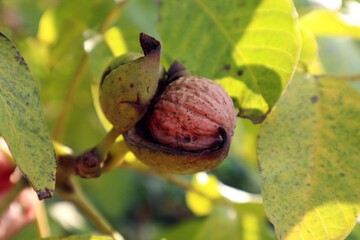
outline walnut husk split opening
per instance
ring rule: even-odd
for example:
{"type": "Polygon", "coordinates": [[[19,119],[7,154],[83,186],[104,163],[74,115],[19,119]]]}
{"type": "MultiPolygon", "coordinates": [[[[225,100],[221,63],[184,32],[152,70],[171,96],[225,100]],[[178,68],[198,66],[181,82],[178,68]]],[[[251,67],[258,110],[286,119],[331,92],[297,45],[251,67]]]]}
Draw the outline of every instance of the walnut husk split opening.
{"type": "MultiPolygon", "coordinates": [[[[178,136],[169,134],[174,137],[174,142],[171,146],[154,135],[153,128],[150,129],[149,124],[155,124],[149,120],[155,111],[159,112],[158,103],[168,85],[175,82],[179,83],[178,79],[191,78],[199,79],[202,77],[194,77],[190,76],[183,65],[175,61],[163,78],[160,74],[160,54],[161,44],[155,39],[143,33],[140,36],[140,43],[144,53],[142,57],[133,53],[118,57],[112,61],[103,74],[100,85],[100,103],[105,115],[115,128],[122,133],[128,147],[140,161],[157,170],[177,174],[190,174],[202,171],[207,171],[219,165],[226,157],[228,153],[235,123],[236,115],[232,109],[233,105],[231,99],[221,85],[209,87],[215,82],[205,79],[209,82],[202,84],[207,88],[222,89],[218,99],[224,100],[224,95],[227,102],[226,109],[230,109],[230,114],[223,110],[221,104],[215,104],[218,108],[217,116],[227,115],[228,119],[226,125],[220,121],[212,119],[212,138],[219,139],[200,148],[196,141],[189,151],[185,146],[185,141],[193,141],[191,127],[185,131],[185,138],[179,140],[178,136]],[[229,108],[229,100],[232,106],[229,108]],[[232,123],[230,128],[228,121],[232,123]]],[[[199,99],[205,103],[210,98],[217,103],[218,90],[214,90],[209,96],[204,95],[199,99]]],[[[197,117],[207,118],[207,112],[196,112],[197,117]]],[[[183,88],[179,87],[180,95],[183,88]]],[[[196,81],[191,86],[196,87],[196,81]]],[[[201,123],[197,129],[202,129],[201,123]]],[[[207,122],[200,119],[198,122],[207,122]]]]}
{"type": "Polygon", "coordinates": [[[177,149],[161,143],[156,142],[148,136],[141,123],[123,134],[129,149],[140,160],[147,165],[157,170],[170,173],[179,174],[192,174],[198,172],[211,170],[219,165],[227,156],[230,146],[230,137],[227,131],[221,127],[219,129],[223,141],[220,143],[208,149],[199,151],[189,151],[181,149],[177,149]]]}

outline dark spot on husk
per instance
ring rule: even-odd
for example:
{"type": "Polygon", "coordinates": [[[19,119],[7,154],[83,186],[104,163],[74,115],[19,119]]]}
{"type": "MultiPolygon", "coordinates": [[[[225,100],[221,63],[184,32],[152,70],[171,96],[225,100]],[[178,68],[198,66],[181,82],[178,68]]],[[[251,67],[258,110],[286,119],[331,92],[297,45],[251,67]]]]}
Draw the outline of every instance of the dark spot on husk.
{"type": "Polygon", "coordinates": [[[229,70],[231,69],[231,66],[228,64],[224,66],[223,69],[228,71],[229,70]]]}
{"type": "Polygon", "coordinates": [[[237,73],[238,77],[239,76],[243,75],[243,70],[238,70],[237,73]]]}
{"type": "Polygon", "coordinates": [[[128,86],[131,88],[135,87],[134,86],[134,84],[132,83],[128,86]]]}

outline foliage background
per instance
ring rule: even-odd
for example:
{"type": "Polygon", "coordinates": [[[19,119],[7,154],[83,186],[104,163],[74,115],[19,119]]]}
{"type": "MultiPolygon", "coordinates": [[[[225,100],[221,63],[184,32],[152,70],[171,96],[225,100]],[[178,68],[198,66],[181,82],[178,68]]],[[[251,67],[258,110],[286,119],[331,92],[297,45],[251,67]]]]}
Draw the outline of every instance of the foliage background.
{"type": "MultiPolygon", "coordinates": [[[[198,216],[188,208],[191,203],[186,202],[185,191],[162,180],[132,171],[118,169],[100,178],[80,181],[86,193],[92,201],[105,216],[127,239],[160,239],[164,237],[168,239],[275,239],[271,224],[264,217],[262,205],[247,206],[239,205],[237,209],[241,216],[236,222],[231,221],[231,209],[215,209],[209,216],[198,216]],[[226,233],[233,237],[219,236],[214,234],[220,226],[228,226],[226,233]]],[[[49,132],[53,130],[71,80],[84,52],[94,40],[95,30],[116,3],[112,0],[50,0],[29,1],[25,0],[2,0],[0,4],[0,30],[12,40],[24,57],[40,87],[40,96],[49,132]]],[[[104,42],[98,44],[90,54],[90,66],[86,71],[75,97],[62,140],[64,144],[70,146],[75,152],[79,152],[96,144],[105,133],[94,108],[90,85],[97,82],[110,57],[109,51],[118,54],[128,51],[139,51],[138,35],[141,31],[159,38],[156,22],[158,17],[159,2],[155,0],[129,0],[120,16],[113,25],[116,29],[108,33],[110,37],[104,42]]],[[[227,185],[253,193],[260,194],[260,183],[256,155],[256,140],[260,125],[254,125],[247,119],[238,119],[235,136],[229,157],[223,164],[210,172],[227,185]]],[[[347,33],[331,35],[320,34],[316,37],[319,53],[313,72],[318,73],[359,73],[360,59],[360,36],[351,36],[352,30],[347,33]]],[[[71,217],[61,217],[57,210],[60,205],[67,210],[67,214],[77,214],[76,210],[67,205],[63,207],[63,202],[56,196],[52,199],[47,201],[52,233],[59,236],[66,236],[72,234],[85,234],[96,231],[88,221],[80,216],[78,221],[71,223],[71,217]]],[[[310,12],[325,7],[310,0],[296,0],[295,4],[300,17],[310,12]]],[[[13,239],[29,239],[36,236],[34,224],[30,226],[13,239]]],[[[348,239],[360,239],[360,228],[357,226],[348,239]]],[[[183,176],[186,180],[191,181],[193,176],[183,176]]],[[[164,55],[163,65],[169,66],[164,55]]],[[[196,32],[201,35],[207,32],[196,32]]],[[[344,7],[337,10],[344,11],[344,7]]]]}

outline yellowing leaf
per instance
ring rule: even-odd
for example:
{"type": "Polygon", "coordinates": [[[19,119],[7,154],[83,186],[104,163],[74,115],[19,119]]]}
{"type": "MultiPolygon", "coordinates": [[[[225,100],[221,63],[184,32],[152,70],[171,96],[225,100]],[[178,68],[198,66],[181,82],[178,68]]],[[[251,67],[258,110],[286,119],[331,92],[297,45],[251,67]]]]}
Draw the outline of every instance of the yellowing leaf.
{"type": "Polygon", "coordinates": [[[36,84],[25,61],[10,40],[0,33],[0,135],[4,137],[15,160],[20,169],[37,193],[40,200],[41,199],[50,197],[55,187],[55,181],[56,163],[53,145],[51,141],[44,121],[39,99],[39,95],[36,84]]]}
{"type": "Polygon", "coordinates": [[[267,112],[271,109],[280,96],[288,81],[292,76],[300,55],[300,34],[298,21],[292,1],[288,0],[218,1],[190,0],[183,0],[181,1],[162,1],[160,9],[160,20],[158,24],[163,50],[170,61],[178,60],[194,75],[199,75],[217,80],[229,93],[235,100],[236,107],[240,109],[240,116],[251,119],[255,124],[263,121],[267,112]]]}
{"type": "Polygon", "coordinates": [[[316,10],[309,13],[300,18],[301,25],[312,31],[316,36],[345,36],[360,39],[360,26],[350,24],[345,20],[344,15],[338,12],[324,9],[319,9],[321,10],[316,10]]]}
{"type": "Polygon", "coordinates": [[[106,31],[104,35],[106,43],[107,43],[112,52],[114,56],[118,56],[127,52],[127,49],[126,44],[121,31],[120,29],[116,27],[112,27],[106,31]]]}
{"type": "Polygon", "coordinates": [[[260,130],[258,145],[258,157],[262,183],[262,190],[264,206],[270,221],[274,224],[278,237],[282,239],[344,239],[350,232],[356,222],[360,208],[360,174],[360,94],[341,77],[336,78],[326,76],[315,78],[309,75],[299,74],[293,79],[273,110],[268,116],[260,130]]]}
{"type": "MultiPolygon", "coordinates": [[[[219,198],[220,196],[218,186],[219,182],[215,175],[208,175],[205,173],[199,173],[193,176],[192,183],[194,187],[208,196],[212,198],[219,198]]],[[[192,191],[186,191],[186,202],[190,210],[195,214],[199,216],[207,215],[212,211],[213,207],[213,203],[208,199],[204,197],[199,194],[192,191]]]]}

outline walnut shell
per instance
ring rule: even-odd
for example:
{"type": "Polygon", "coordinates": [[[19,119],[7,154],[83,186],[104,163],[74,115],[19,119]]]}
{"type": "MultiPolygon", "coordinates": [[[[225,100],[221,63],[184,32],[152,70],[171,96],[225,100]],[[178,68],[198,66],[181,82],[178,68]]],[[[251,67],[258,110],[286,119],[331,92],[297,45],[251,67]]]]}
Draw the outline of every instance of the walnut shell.
{"type": "Polygon", "coordinates": [[[206,149],[222,141],[219,131],[219,127],[223,127],[228,131],[230,136],[233,136],[236,119],[236,113],[231,98],[223,88],[217,83],[211,80],[205,78],[192,76],[186,76],[178,79],[169,84],[159,98],[154,106],[154,110],[150,120],[149,129],[152,136],[155,140],[173,147],[188,150],[201,150],[206,149]]]}
{"type": "Polygon", "coordinates": [[[219,165],[226,157],[228,153],[232,136],[234,132],[236,117],[236,113],[231,99],[225,90],[217,83],[201,77],[184,76],[179,78],[168,84],[158,97],[153,106],[153,109],[134,127],[123,134],[129,149],[140,160],[152,168],[169,173],[182,174],[190,174],[202,171],[207,171],[219,165]]]}

